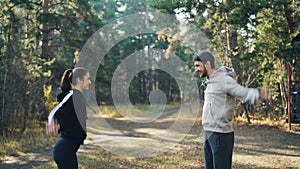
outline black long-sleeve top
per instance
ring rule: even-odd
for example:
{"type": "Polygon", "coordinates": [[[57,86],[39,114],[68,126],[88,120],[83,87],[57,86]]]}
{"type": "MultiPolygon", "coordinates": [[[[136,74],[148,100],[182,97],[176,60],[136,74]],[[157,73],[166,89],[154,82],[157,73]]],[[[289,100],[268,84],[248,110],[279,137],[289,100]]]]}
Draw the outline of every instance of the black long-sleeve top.
{"type": "MultiPolygon", "coordinates": [[[[86,133],[86,118],[87,120],[86,106],[84,98],[81,92],[75,89],[73,89],[73,94],[63,105],[56,113],[54,117],[57,119],[60,125],[59,132],[61,136],[62,137],[71,139],[76,142],[83,144],[83,142],[86,138],[87,134],[86,133]]],[[[58,95],[57,98],[59,102],[61,102],[65,96],[70,92],[68,91],[64,91],[58,95]]]]}

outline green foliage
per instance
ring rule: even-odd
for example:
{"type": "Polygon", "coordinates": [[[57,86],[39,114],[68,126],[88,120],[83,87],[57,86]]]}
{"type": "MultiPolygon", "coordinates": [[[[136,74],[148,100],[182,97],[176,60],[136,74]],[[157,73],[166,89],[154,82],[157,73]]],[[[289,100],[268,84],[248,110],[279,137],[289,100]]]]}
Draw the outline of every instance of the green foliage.
{"type": "MultiPolygon", "coordinates": [[[[87,38],[92,35],[101,23],[92,10],[90,4],[86,1],[67,1],[63,0],[55,1],[49,1],[49,5],[44,1],[29,0],[23,1],[16,0],[12,1],[4,0],[1,3],[0,17],[1,15],[0,32],[1,37],[0,44],[0,65],[1,71],[0,78],[1,84],[0,88],[2,92],[1,99],[2,109],[0,119],[0,133],[5,135],[11,132],[20,131],[17,129],[21,128],[21,132],[25,131],[28,125],[32,125],[26,120],[45,119],[54,103],[47,92],[44,94],[44,86],[54,85],[53,89],[56,90],[62,73],[65,69],[73,67],[74,63],[74,55],[78,52],[85,42],[87,38]]],[[[48,87],[45,91],[51,90],[48,87]]]]}
{"type": "MultiPolygon", "coordinates": [[[[133,0],[126,0],[122,1],[112,0],[99,1],[93,0],[88,1],[80,0],[65,1],[67,0],[50,1],[47,5],[45,1],[29,0],[2,0],[0,14],[0,77],[1,103],[2,107],[0,125],[1,134],[15,131],[19,128],[26,129],[26,120],[44,119],[54,103],[48,92],[57,93],[60,78],[63,71],[67,68],[71,68],[76,64],[80,50],[89,37],[103,25],[123,16],[136,13],[151,12],[163,12],[171,14],[185,14],[187,20],[200,28],[210,39],[225,65],[234,67],[238,74],[239,80],[243,85],[256,87],[267,86],[275,93],[274,100],[279,94],[278,83],[284,84],[286,76],[285,67],[287,63],[292,61],[294,56],[290,43],[292,38],[299,33],[300,13],[300,2],[287,0],[276,0],[272,1],[258,0],[250,1],[244,0],[240,1],[236,0],[224,1],[212,0],[151,0],[147,1],[133,0]],[[53,85],[53,89],[43,87],[53,85]]],[[[96,77],[96,95],[99,102],[112,103],[110,88],[112,76],[116,68],[126,56],[151,46],[150,49],[158,48],[167,50],[171,47],[172,51],[191,67],[193,63],[191,58],[193,55],[192,51],[176,42],[161,41],[155,34],[134,35],[122,40],[109,51],[100,65],[96,77]]],[[[158,83],[156,87],[168,93],[168,102],[178,101],[178,86],[169,76],[159,72],[143,71],[136,76],[131,83],[130,90],[130,96],[135,103],[147,103],[147,96],[154,84],[158,83]]],[[[140,59],[148,59],[145,53],[140,59]]]]}
{"type": "Polygon", "coordinates": [[[50,85],[48,86],[44,85],[43,88],[44,95],[45,99],[44,104],[47,111],[49,112],[59,103],[57,102],[55,97],[53,97],[53,93],[52,86],[50,85]]]}
{"type": "Polygon", "coordinates": [[[285,91],[284,86],[286,79],[286,65],[294,58],[290,44],[292,38],[300,32],[295,31],[299,26],[299,15],[300,3],[295,1],[285,0],[277,0],[273,1],[257,0],[252,1],[242,0],[219,1],[215,0],[191,1],[159,1],[153,1],[152,6],[160,11],[163,11],[172,14],[176,11],[186,15],[189,21],[199,26],[211,40],[215,48],[224,61],[225,65],[234,67],[238,74],[238,78],[239,82],[246,86],[257,87],[266,86],[271,89],[275,105],[272,107],[275,109],[268,111],[274,112],[279,106],[283,111],[285,104],[279,99],[283,98],[282,94],[285,91]]]}

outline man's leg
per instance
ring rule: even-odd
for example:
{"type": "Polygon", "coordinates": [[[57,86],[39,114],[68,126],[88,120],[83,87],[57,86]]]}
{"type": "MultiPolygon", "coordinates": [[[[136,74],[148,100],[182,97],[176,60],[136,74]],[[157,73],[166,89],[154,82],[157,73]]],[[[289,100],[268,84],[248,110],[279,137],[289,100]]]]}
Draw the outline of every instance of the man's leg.
{"type": "Polygon", "coordinates": [[[204,152],[205,164],[205,168],[208,169],[213,169],[213,156],[211,147],[209,139],[212,134],[212,132],[206,131],[204,131],[204,152]]]}
{"type": "Polygon", "coordinates": [[[232,132],[230,133],[213,133],[212,140],[211,138],[212,144],[212,148],[214,165],[214,169],[231,169],[232,167],[232,158],[234,142],[234,133],[232,132]]]}

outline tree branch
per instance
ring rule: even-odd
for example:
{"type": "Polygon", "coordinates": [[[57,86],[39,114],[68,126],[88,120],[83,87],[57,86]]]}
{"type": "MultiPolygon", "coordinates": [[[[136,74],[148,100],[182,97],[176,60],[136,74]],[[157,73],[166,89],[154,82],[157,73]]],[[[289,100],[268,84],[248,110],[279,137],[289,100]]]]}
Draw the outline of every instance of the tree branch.
{"type": "Polygon", "coordinates": [[[80,48],[75,47],[71,46],[65,46],[58,44],[54,44],[49,46],[50,47],[59,47],[69,49],[75,50],[79,50],[80,48]]]}

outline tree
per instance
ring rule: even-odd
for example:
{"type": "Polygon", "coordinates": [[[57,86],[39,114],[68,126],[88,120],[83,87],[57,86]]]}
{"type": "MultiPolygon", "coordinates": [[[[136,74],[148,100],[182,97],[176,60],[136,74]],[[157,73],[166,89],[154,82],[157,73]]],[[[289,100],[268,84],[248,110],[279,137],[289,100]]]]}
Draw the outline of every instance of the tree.
{"type": "MultiPolygon", "coordinates": [[[[155,9],[172,14],[179,13],[184,13],[188,21],[197,25],[201,28],[211,40],[220,56],[223,56],[223,63],[227,66],[233,66],[237,71],[238,77],[238,81],[247,86],[259,87],[265,85],[271,88],[271,91],[275,94],[274,98],[277,105],[272,107],[275,109],[269,111],[273,112],[277,111],[278,107],[284,108],[278,99],[278,83],[284,84],[285,74],[281,72],[285,69],[285,64],[291,60],[292,53],[290,45],[291,36],[295,34],[299,18],[299,2],[287,0],[266,1],[262,0],[248,1],[239,1],[235,0],[217,1],[218,0],[211,1],[207,0],[199,1],[180,1],[154,0],[152,4],[155,9]]],[[[285,86],[280,86],[281,94],[285,86]]]]}
{"type": "MultiPolygon", "coordinates": [[[[97,93],[98,99],[97,97],[98,102],[105,102],[110,104],[112,103],[110,90],[111,84],[111,80],[114,72],[118,65],[128,56],[133,53],[138,52],[140,56],[137,61],[138,62],[147,65],[151,65],[150,55],[153,54],[152,50],[158,47],[166,49],[167,47],[167,42],[158,41],[155,34],[141,34],[137,33],[136,35],[124,39],[113,47],[106,55],[99,67],[97,75],[96,85],[102,87],[96,87],[97,93]]],[[[149,103],[148,97],[151,91],[158,88],[165,91],[165,94],[170,95],[170,85],[168,86],[166,85],[170,83],[169,75],[164,74],[164,72],[156,71],[149,69],[138,73],[132,81],[130,85],[130,98],[133,103],[149,103]],[[160,74],[161,75],[166,78],[161,78],[160,74]],[[163,86],[160,84],[165,84],[163,86]]],[[[137,13],[141,14],[151,10],[146,2],[147,1],[133,1],[129,0],[123,1],[119,1],[111,0],[113,1],[98,2],[100,1],[95,2],[94,7],[97,12],[98,10],[100,14],[100,18],[104,18],[105,22],[109,22],[120,17],[128,15],[137,13]],[[102,11],[106,10],[106,12],[102,11]]],[[[140,25],[139,29],[142,30],[148,25],[140,25]]]]}
{"type": "Polygon", "coordinates": [[[18,0],[9,1],[5,0],[1,2],[2,8],[0,12],[1,18],[1,28],[0,32],[1,36],[1,64],[2,66],[0,79],[2,83],[1,88],[2,93],[1,108],[1,130],[3,134],[19,129],[22,131],[26,130],[28,124],[32,123],[34,119],[43,118],[49,113],[44,111],[45,109],[43,93],[43,86],[50,84],[56,86],[61,74],[66,67],[73,67],[76,52],[78,52],[85,41],[94,31],[100,23],[98,18],[92,12],[90,5],[87,1],[69,1],[59,0],[51,1],[45,0],[43,1],[29,0],[22,1],[18,0]]]}

